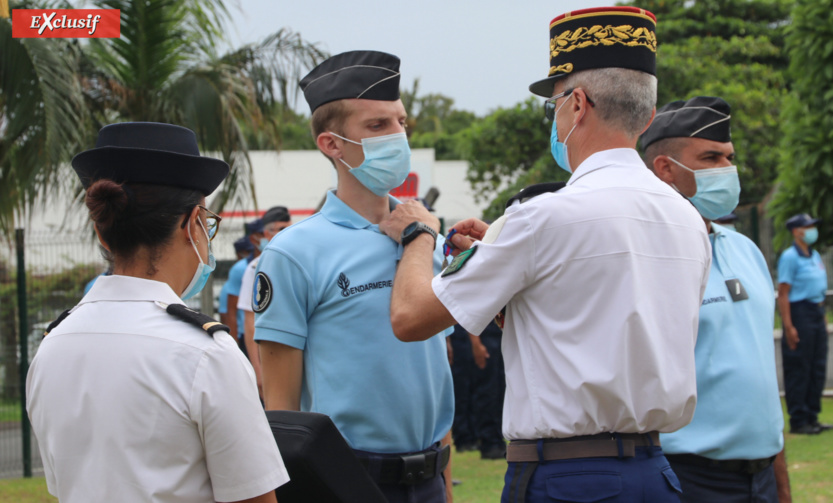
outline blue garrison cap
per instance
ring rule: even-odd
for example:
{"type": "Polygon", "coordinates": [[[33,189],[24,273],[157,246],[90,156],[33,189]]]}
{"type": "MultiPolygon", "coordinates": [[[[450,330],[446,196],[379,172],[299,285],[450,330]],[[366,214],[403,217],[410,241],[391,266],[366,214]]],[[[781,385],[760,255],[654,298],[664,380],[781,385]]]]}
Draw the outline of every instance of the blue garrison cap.
{"type": "Polygon", "coordinates": [[[244,224],[245,232],[247,236],[253,233],[263,233],[263,222],[261,218],[255,220],[244,224]]]}

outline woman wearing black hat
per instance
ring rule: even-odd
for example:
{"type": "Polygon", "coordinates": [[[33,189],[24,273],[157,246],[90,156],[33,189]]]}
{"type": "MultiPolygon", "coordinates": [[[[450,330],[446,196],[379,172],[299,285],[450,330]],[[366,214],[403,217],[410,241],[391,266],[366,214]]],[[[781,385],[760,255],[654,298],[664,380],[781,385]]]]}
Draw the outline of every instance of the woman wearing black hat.
{"type": "Polygon", "coordinates": [[[289,480],[261,407],[252,370],[223,325],[186,308],[182,300],[199,293],[215,265],[210,245],[221,219],[205,208],[205,199],[229,173],[225,162],[199,156],[194,132],[178,126],[149,123],[126,123],[107,126],[100,131],[96,148],[77,155],[72,162],[87,192],[85,201],[99,239],[113,265],[113,276],[100,278],[79,304],[52,324],[32,363],[27,381],[27,407],[39,444],[49,491],[63,502],[132,501],[176,502],[275,501],[274,489],[289,480]]]}

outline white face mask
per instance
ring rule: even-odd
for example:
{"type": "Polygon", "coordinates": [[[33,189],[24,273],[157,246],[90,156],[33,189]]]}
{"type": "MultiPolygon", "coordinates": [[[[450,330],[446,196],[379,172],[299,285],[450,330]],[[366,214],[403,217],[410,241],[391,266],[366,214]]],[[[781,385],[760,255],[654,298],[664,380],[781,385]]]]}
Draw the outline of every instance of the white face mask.
{"type": "Polygon", "coordinates": [[[342,159],[338,159],[350,169],[350,173],[357,178],[359,182],[372,192],[378,196],[384,196],[404,182],[410,171],[411,154],[406,134],[398,133],[377,137],[363,138],[360,143],[343,137],[334,133],[330,133],[342,140],[362,146],[364,156],[364,160],[361,165],[353,168],[342,159]]]}

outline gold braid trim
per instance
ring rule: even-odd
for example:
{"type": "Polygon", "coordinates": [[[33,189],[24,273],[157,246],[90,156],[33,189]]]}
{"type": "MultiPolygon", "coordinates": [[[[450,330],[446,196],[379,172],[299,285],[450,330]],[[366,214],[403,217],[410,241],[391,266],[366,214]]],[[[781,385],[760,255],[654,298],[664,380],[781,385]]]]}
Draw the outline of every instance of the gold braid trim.
{"type": "Polygon", "coordinates": [[[574,65],[571,63],[568,63],[557,66],[554,66],[550,68],[548,76],[551,76],[558,72],[569,73],[573,72],[574,65]]]}
{"type": "Polygon", "coordinates": [[[595,25],[590,28],[580,27],[574,31],[570,30],[565,31],[550,41],[551,58],[556,58],[559,54],[571,52],[576,49],[600,45],[611,46],[618,44],[634,47],[639,46],[647,48],[656,53],[657,43],[656,35],[652,30],[643,27],[635,28],[630,25],[610,26],[595,25]]]}

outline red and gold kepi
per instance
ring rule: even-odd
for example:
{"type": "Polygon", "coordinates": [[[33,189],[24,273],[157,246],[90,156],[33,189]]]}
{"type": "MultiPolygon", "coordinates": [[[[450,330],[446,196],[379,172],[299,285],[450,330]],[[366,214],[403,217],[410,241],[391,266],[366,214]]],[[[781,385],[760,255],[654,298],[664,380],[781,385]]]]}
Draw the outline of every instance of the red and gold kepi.
{"type": "Polygon", "coordinates": [[[656,17],[649,11],[635,7],[601,7],[568,12],[557,17],[550,22],[550,39],[549,43],[550,63],[548,77],[530,85],[529,90],[538,96],[550,97],[556,80],[583,70],[613,67],[626,68],[656,75],[656,17]]]}

